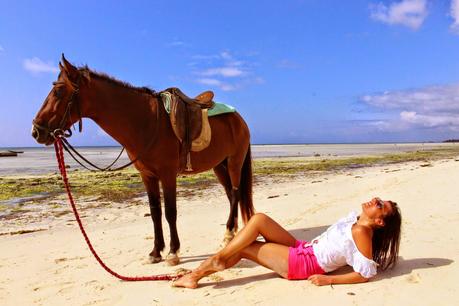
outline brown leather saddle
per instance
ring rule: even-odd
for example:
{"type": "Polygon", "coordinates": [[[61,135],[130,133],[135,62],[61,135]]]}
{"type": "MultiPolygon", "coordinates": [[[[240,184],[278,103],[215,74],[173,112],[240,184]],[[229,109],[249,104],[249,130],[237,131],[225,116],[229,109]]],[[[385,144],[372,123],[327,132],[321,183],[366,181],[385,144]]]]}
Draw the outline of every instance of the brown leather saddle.
{"type": "Polygon", "coordinates": [[[210,144],[210,128],[207,117],[207,109],[211,108],[215,105],[212,100],[214,95],[212,91],[206,91],[193,98],[188,97],[178,88],[173,87],[163,91],[170,93],[170,119],[172,127],[176,136],[180,142],[179,163],[179,172],[188,171],[193,171],[191,163],[190,151],[199,151],[204,149],[210,144]]]}

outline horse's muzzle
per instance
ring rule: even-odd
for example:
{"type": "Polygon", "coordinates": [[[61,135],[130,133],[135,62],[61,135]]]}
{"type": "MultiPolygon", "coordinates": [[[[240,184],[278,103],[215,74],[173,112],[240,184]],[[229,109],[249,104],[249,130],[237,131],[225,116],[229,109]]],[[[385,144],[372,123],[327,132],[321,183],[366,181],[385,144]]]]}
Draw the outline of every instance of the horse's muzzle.
{"type": "Polygon", "coordinates": [[[39,144],[43,144],[48,145],[52,144],[54,140],[52,136],[50,135],[49,130],[43,129],[34,125],[32,125],[31,135],[39,144]]]}

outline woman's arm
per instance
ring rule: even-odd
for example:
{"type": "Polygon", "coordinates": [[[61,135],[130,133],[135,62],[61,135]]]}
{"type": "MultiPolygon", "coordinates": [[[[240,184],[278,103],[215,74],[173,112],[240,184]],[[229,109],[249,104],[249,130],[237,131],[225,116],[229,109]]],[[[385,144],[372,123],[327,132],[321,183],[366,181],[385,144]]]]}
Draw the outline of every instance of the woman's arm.
{"type": "Polygon", "coordinates": [[[312,275],[307,279],[309,280],[314,284],[318,286],[334,284],[351,284],[367,282],[369,279],[362,276],[360,273],[356,272],[352,272],[348,273],[339,275],[328,275],[318,274],[312,275]]]}

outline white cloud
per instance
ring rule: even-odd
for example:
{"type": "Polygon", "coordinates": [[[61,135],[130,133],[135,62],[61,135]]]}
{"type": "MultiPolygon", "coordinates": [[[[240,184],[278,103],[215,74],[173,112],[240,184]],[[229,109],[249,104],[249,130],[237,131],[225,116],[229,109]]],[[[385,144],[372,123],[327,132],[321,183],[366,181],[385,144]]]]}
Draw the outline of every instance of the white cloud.
{"type": "Polygon", "coordinates": [[[438,128],[446,130],[459,131],[459,83],[454,85],[432,86],[417,89],[394,91],[388,91],[380,94],[363,96],[360,100],[364,103],[380,110],[393,111],[397,112],[399,117],[386,120],[381,120],[376,124],[381,130],[398,129],[406,129],[415,127],[430,128],[438,128]]]}
{"type": "Polygon", "coordinates": [[[196,80],[199,82],[197,83],[199,83],[207,85],[219,86],[221,83],[222,82],[216,79],[204,78],[196,80]]]}
{"type": "Polygon", "coordinates": [[[231,91],[236,89],[235,86],[232,85],[221,81],[217,79],[207,78],[200,78],[202,79],[198,79],[197,82],[204,85],[215,86],[219,88],[224,91],[231,91]]]}
{"type": "Polygon", "coordinates": [[[459,0],[452,0],[451,3],[451,8],[450,12],[451,16],[454,20],[453,25],[452,23],[451,28],[455,33],[459,34],[459,0]]]}
{"type": "Polygon", "coordinates": [[[0,44],[0,52],[3,52],[4,50],[4,49],[0,44]]]}
{"type": "Polygon", "coordinates": [[[405,122],[413,124],[418,126],[429,127],[429,128],[434,127],[449,127],[450,129],[459,131],[459,117],[456,115],[423,115],[416,112],[412,112],[402,111],[400,114],[400,119],[405,122]]]}
{"type": "Polygon", "coordinates": [[[371,18],[378,21],[392,25],[402,25],[410,28],[416,30],[420,28],[424,21],[428,13],[427,8],[427,0],[403,0],[401,1],[392,3],[388,6],[381,2],[377,4],[370,7],[371,11],[371,18]]]}
{"type": "Polygon", "coordinates": [[[220,55],[208,55],[199,54],[191,56],[193,58],[191,59],[198,60],[212,60],[220,58],[220,55]]]}
{"type": "Polygon", "coordinates": [[[224,51],[220,53],[220,56],[224,59],[228,60],[232,60],[233,58],[229,52],[228,51],[224,51]]]}
{"type": "Polygon", "coordinates": [[[192,72],[200,77],[196,81],[201,84],[217,87],[225,91],[229,91],[239,89],[250,84],[263,84],[263,79],[255,75],[253,71],[254,64],[236,57],[230,51],[223,51],[219,53],[208,55],[196,55],[192,56],[193,61],[189,65],[194,71],[192,72]]]}
{"type": "Polygon", "coordinates": [[[244,73],[242,70],[236,67],[218,67],[216,68],[210,68],[200,72],[201,75],[206,76],[215,76],[219,75],[223,77],[237,77],[243,75],[244,73]]]}
{"type": "Polygon", "coordinates": [[[453,112],[459,114],[459,84],[453,84],[455,85],[431,86],[417,89],[394,91],[387,91],[381,94],[373,95],[366,95],[361,98],[362,101],[369,105],[385,109],[417,110],[423,112],[433,112],[437,113],[446,112],[446,113],[453,112]]]}
{"type": "Polygon", "coordinates": [[[58,68],[50,62],[45,62],[40,59],[36,57],[34,57],[30,59],[24,59],[23,64],[23,68],[28,71],[35,74],[40,73],[56,73],[58,72],[58,68]]]}
{"type": "Polygon", "coordinates": [[[166,44],[166,46],[171,47],[184,47],[189,46],[189,44],[185,42],[178,40],[176,40],[166,44]]]}

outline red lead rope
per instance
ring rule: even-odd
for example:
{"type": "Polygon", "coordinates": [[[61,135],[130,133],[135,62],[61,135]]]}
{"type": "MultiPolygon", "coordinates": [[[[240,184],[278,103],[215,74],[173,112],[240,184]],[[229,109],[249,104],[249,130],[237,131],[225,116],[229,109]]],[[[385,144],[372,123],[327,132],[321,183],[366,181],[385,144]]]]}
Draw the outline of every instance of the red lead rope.
{"type": "Polygon", "coordinates": [[[174,280],[182,276],[184,274],[164,274],[149,276],[141,276],[131,277],[123,276],[117,273],[112,270],[103,262],[94,249],[84,229],[73,199],[68,181],[64,158],[63,149],[62,143],[60,137],[57,137],[54,145],[59,168],[62,177],[68,196],[69,200],[77,222],[82,233],[89,248],[96,259],[99,263],[107,272],[116,277],[122,280],[127,281],[141,281],[164,280],[174,280]]]}

